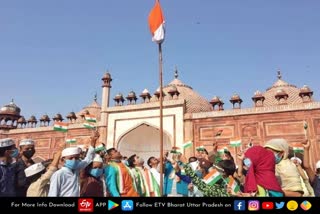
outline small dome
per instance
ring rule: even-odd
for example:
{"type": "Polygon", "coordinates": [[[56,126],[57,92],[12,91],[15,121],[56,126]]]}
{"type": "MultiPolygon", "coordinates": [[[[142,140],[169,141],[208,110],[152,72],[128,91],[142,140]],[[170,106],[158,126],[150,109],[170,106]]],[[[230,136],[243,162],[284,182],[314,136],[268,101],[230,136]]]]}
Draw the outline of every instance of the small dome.
{"type": "Polygon", "coordinates": [[[10,103],[4,106],[0,109],[0,114],[8,114],[15,115],[19,116],[21,111],[21,110],[13,101],[13,99],[10,103]]]}
{"type": "Polygon", "coordinates": [[[122,93],[118,93],[114,98],[115,101],[122,101],[123,103],[124,99],[122,93]]]}
{"type": "Polygon", "coordinates": [[[303,93],[307,93],[314,92],[306,85],[304,85],[300,90],[300,94],[302,92],[303,93]]]}
{"type": "Polygon", "coordinates": [[[276,92],[276,96],[284,96],[289,95],[282,89],[278,89],[276,92]]]}
{"type": "Polygon", "coordinates": [[[66,117],[69,119],[76,119],[77,117],[75,113],[74,112],[70,112],[66,117]]]}
{"type": "Polygon", "coordinates": [[[26,118],[25,120],[24,116],[22,116],[18,119],[17,123],[21,124],[25,124],[26,122],[26,118]]]}
{"type": "Polygon", "coordinates": [[[111,74],[108,72],[106,72],[103,77],[102,80],[106,80],[107,79],[111,80],[112,78],[111,79],[111,74]]]}
{"type": "Polygon", "coordinates": [[[234,94],[234,96],[233,94],[230,100],[231,101],[237,101],[241,100],[240,96],[238,94],[234,94]]]}
{"type": "Polygon", "coordinates": [[[46,121],[44,122],[50,121],[50,119],[48,115],[47,114],[43,115],[40,119],[40,121],[46,121]]]}
{"type": "Polygon", "coordinates": [[[33,122],[37,122],[37,120],[35,116],[33,114],[28,120],[27,122],[31,122],[32,123],[33,122]]]}
{"type": "Polygon", "coordinates": [[[136,95],[134,91],[130,91],[127,97],[128,98],[136,98],[136,95]]]}
{"type": "Polygon", "coordinates": [[[64,120],[61,114],[59,113],[57,113],[53,118],[53,120],[62,121],[64,120]]]}
{"type": "Polygon", "coordinates": [[[213,104],[220,103],[221,101],[220,97],[216,96],[215,96],[211,99],[210,103],[213,104]]]}

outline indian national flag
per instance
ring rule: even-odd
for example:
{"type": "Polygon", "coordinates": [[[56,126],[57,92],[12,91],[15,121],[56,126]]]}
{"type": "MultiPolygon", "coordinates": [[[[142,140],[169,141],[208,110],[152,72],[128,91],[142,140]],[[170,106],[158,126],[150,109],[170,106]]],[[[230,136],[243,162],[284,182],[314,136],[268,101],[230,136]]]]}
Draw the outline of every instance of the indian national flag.
{"type": "Polygon", "coordinates": [[[96,117],[93,115],[87,114],[89,115],[85,115],[85,120],[89,122],[96,122],[96,117]]]}
{"type": "Polygon", "coordinates": [[[96,126],[90,123],[86,123],[82,124],[85,125],[83,126],[89,129],[94,129],[95,127],[96,126]]]}
{"type": "Polygon", "coordinates": [[[241,146],[241,139],[235,139],[230,141],[230,146],[233,147],[237,147],[241,146]]]}
{"type": "Polygon", "coordinates": [[[54,125],[54,130],[63,132],[67,132],[68,130],[68,123],[60,122],[55,122],[54,125]]]}
{"type": "Polygon", "coordinates": [[[149,26],[152,36],[152,41],[157,42],[155,43],[161,44],[164,40],[165,35],[165,31],[164,22],[165,24],[164,18],[159,0],[156,0],[155,4],[150,13],[148,18],[149,26]]]}
{"type": "Polygon", "coordinates": [[[186,149],[192,147],[192,143],[193,145],[192,141],[188,141],[188,142],[182,145],[183,149],[186,149]]]}
{"type": "Polygon", "coordinates": [[[66,138],[66,143],[76,143],[76,139],[74,138],[68,138],[67,140],[66,138]]]}
{"type": "Polygon", "coordinates": [[[229,176],[229,180],[228,185],[232,190],[235,194],[236,193],[240,191],[240,187],[239,185],[232,176],[229,176]]]}
{"type": "Polygon", "coordinates": [[[300,146],[294,146],[293,149],[294,153],[302,153],[304,150],[304,148],[300,146]]]}
{"type": "Polygon", "coordinates": [[[203,179],[204,182],[209,185],[213,185],[214,184],[222,178],[222,176],[216,169],[212,169],[203,179]]]}

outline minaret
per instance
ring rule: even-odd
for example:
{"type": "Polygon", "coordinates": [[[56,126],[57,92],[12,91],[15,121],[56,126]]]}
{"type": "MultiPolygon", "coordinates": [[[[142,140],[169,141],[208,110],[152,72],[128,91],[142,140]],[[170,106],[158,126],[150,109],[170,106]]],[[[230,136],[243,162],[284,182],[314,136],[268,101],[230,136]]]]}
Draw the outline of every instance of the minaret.
{"type": "Polygon", "coordinates": [[[107,108],[109,107],[110,93],[111,83],[112,79],[110,73],[108,72],[106,72],[102,79],[103,82],[102,87],[102,95],[101,114],[101,118],[100,127],[99,132],[100,130],[100,141],[106,144],[107,142],[107,120],[108,122],[107,108]]]}

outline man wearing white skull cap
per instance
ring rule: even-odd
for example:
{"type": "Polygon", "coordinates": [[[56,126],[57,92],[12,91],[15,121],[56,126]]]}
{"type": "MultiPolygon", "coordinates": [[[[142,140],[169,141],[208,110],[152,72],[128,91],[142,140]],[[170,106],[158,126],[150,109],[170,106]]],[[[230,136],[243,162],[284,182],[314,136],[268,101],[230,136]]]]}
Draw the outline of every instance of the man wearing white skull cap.
{"type": "Polygon", "coordinates": [[[80,184],[80,197],[105,197],[104,193],[106,189],[105,186],[104,182],[103,169],[103,160],[100,156],[99,154],[95,154],[95,156],[91,164],[88,165],[82,172],[81,176],[82,180],[80,184]]]}
{"type": "Polygon", "coordinates": [[[30,184],[26,178],[24,170],[28,167],[34,164],[34,162],[32,158],[35,153],[35,144],[34,140],[30,139],[22,139],[19,143],[20,153],[20,157],[21,157],[17,162],[17,180],[16,184],[17,192],[17,196],[22,197],[26,197],[28,186],[29,188],[30,184]]]}
{"type": "Polygon", "coordinates": [[[78,147],[70,147],[63,150],[62,153],[61,158],[64,164],[62,168],[55,172],[52,176],[50,180],[50,187],[48,195],[50,197],[80,197],[79,177],[79,173],[81,169],[83,169],[91,163],[94,157],[95,153],[94,149],[97,141],[100,135],[98,131],[92,132],[91,141],[91,145],[88,149],[85,159],[81,161],[80,156],[81,149],[78,147]]]}
{"type": "Polygon", "coordinates": [[[49,188],[49,183],[51,176],[52,178],[53,173],[57,171],[59,162],[61,155],[61,150],[56,153],[55,153],[52,161],[47,170],[45,170],[45,166],[41,163],[37,163],[30,166],[26,169],[25,168],[25,173],[27,178],[31,184],[30,185],[27,191],[27,197],[46,197],[48,196],[49,188]]]}
{"type": "Polygon", "coordinates": [[[17,157],[18,153],[18,150],[13,140],[9,138],[4,138],[6,139],[0,139],[0,197],[11,197],[16,196],[15,177],[16,179],[16,164],[12,164],[13,158],[17,157]]]}

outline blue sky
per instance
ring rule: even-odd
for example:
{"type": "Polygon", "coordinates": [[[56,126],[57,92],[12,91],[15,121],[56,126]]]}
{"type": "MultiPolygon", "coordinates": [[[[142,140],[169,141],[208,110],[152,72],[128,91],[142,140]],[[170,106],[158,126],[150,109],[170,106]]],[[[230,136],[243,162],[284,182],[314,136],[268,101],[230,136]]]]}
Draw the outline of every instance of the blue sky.
{"type": "MultiPolygon", "coordinates": [[[[145,87],[153,94],[159,84],[158,77],[158,46],[152,42],[147,22],[148,15],[154,4],[154,0],[97,0],[93,1],[83,0],[58,0],[52,1],[34,0],[22,1],[14,0],[8,1],[0,0],[0,106],[6,105],[13,97],[15,102],[22,110],[21,114],[28,118],[34,114],[38,119],[45,113],[51,117],[58,112],[65,116],[71,111],[77,112],[91,103],[96,92],[101,104],[101,78],[108,69],[113,77],[111,92],[112,99],[118,91],[126,95],[132,90],[139,95],[145,87]]],[[[300,87],[307,83],[314,92],[314,98],[319,101],[320,39],[319,21],[320,17],[320,2],[316,0],[305,1],[301,0],[222,0],[162,0],[161,3],[166,21],[166,39],[163,45],[163,69],[164,85],[172,81],[175,65],[179,71],[179,78],[208,100],[218,94],[225,102],[225,109],[231,108],[229,100],[233,93],[238,93],[244,101],[243,106],[250,108],[253,104],[251,98],[256,90],[264,91],[276,81],[276,72],[280,68],[284,80],[300,87]]]]}

